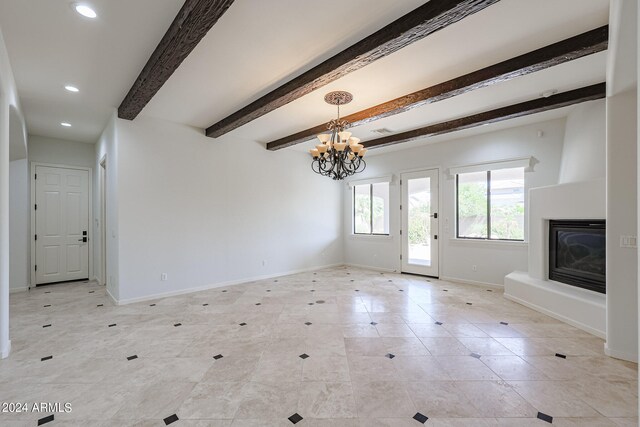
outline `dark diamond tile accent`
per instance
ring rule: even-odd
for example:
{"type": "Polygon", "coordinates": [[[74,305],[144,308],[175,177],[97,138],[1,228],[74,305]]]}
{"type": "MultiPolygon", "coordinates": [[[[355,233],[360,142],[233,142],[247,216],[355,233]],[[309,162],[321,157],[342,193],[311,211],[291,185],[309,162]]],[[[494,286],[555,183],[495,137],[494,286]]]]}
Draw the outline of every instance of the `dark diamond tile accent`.
{"type": "Polygon", "coordinates": [[[350,279],[350,282],[354,282],[354,279],[350,279]]]}
{"type": "Polygon", "coordinates": [[[38,420],[37,424],[38,426],[54,421],[54,416],[53,414],[46,417],[39,419],[38,420]]]}
{"type": "Polygon", "coordinates": [[[245,326],[248,324],[246,323],[242,322],[244,323],[240,323],[239,326],[245,326]]]}
{"type": "Polygon", "coordinates": [[[204,304],[201,305],[203,306],[208,306],[209,304],[208,303],[204,303],[204,304]]]}
{"type": "Polygon", "coordinates": [[[448,292],[448,289],[443,289],[444,292],[448,292]]]}
{"type": "Polygon", "coordinates": [[[139,357],[137,355],[133,355],[128,357],[127,356],[127,360],[130,360],[128,361],[136,359],[139,357]]]}
{"type": "Polygon", "coordinates": [[[179,420],[178,416],[175,414],[165,418],[163,421],[164,421],[165,425],[168,425],[173,423],[179,420]]]}
{"type": "Polygon", "coordinates": [[[323,300],[319,300],[315,302],[318,304],[323,304],[326,302],[323,300]]]}
{"type": "Polygon", "coordinates": [[[48,356],[41,358],[41,361],[44,361],[52,359],[54,357],[51,355],[49,356],[48,356]]]}
{"type": "Polygon", "coordinates": [[[359,292],[359,289],[354,290],[357,292],[359,292]]]}
{"type": "Polygon", "coordinates": [[[565,359],[568,357],[565,355],[560,353],[556,353],[555,356],[563,359],[565,359]]]}
{"type": "Polygon", "coordinates": [[[313,281],[312,279],[312,282],[316,282],[315,278],[313,281]]]}
{"type": "Polygon", "coordinates": [[[305,359],[309,357],[311,357],[305,353],[302,354],[298,356],[302,359],[305,359]]]}
{"type": "Polygon", "coordinates": [[[502,322],[501,320],[500,324],[503,325],[507,325],[510,323],[506,322],[502,322]]]}
{"type": "Polygon", "coordinates": [[[402,289],[400,289],[397,291],[404,292],[404,290],[402,289]]]}
{"type": "Polygon", "coordinates": [[[389,353],[384,356],[390,359],[392,359],[396,356],[394,354],[390,353],[389,353]]]}
{"type": "Polygon", "coordinates": [[[227,292],[227,290],[222,290],[222,292],[227,292]]]}
{"type": "Polygon", "coordinates": [[[308,305],[314,305],[314,303],[308,303],[308,305]]]}
{"type": "Polygon", "coordinates": [[[43,293],[48,294],[52,292],[50,291],[47,291],[43,293]]]}
{"type": "Polygon", "coordinates": [[[493,292],[493,290],[489,289],[485,290],[488,292],[493,292]]]}
{"type": "Polygon", "coordinates": [[[43,328],[51,327],[53,325],[50,324],[46,324],[48,325],[43,325],[43,328]]]}
{"type": "Polygon", "coordinates": [[[218,354],[218,355],[213,356],[213,359],[217,360],[223,358],[223,355],[222,354],[218,354]]]}
{"type": "Polygon", "coordinates": [[[391,278],[390,280],[389,278],[388,282],[392,282],[391,278]]]}
{"type": "Polygon", "coordinates": [[[178,323],[174,324],[174,327],[178,327],[182,325],[181,323],[178,323]]]}
{"type": "Polygon", "coordinates": [[[315,272],[312,274],[316,275],[318,273],[315,272]]]}
{"type": "Polygon", "coordinates": [[[254,305],[259,306],[261,305],[261,303],[257,303],[254,305]]]}
{"type": "Polygon", "coordinates": [[[348,272],[345,274],[349,275],[352,273],[348,272]]]}
{"type": "Polygon", "coordinates": [[[553,417],[549,415],[545,414],[541,412],[538,412],[537,417],[539,419],[549,423],[552,423],[553,417]]]}
{"type": "Polygon", "coordinates": [[[90,294],[96,292],[94,291],[89,291],[90,294]]]}
{"type": "Polygon", "coordinates": [[[378,323],[374,321],[373,320],[370,324],[374,326],[378,324],[378,323]]]}
{"type": "Polygon", "coordinates": [[[108,327],[114,327],[118,324],[113,323],[115,324],[109,324],[108,327]]]}
{"type": "Polygon", "coordinates": [[[471,353],[470,356],[475,358],[480,359],[481,357],[482,356],[476,353],[471,353]]]}
{"type": "Polygon", "coordinates": [[[49,303],[48,305],[45,305],[42,307],[46,308],[51,306],[49,303]]]}
{"type": "Polygon", "coordinates": [[[271,290],[266,290],[266,292],[271,292],[271,290]]]}
{"type": "Polygon", "coordinates": [[[444,323],[437,321],[434,323],[437,325],[441,325],[444,323]]]}
{"type": "Polygon", "coordinates": [[[413,419],[423,424],[428,420],[428,417],[418,412],[413,417],[413,419]]]}
{"type": "Polygon", "coordinates": [[[305,322],[305,325],[310,326],[308,325],[312,325],[312,323],[310,322],[305,322]]]}
{"type": "Polygon", "coordinates": [[[278,280],[274,280],[274,282],[278,282],[278,280]]]}
{"type": "Polygon", "coordinates": [[[155,302],[154,304],[150,304],[151,307],[156,306],[155,302]]]}
{"type": "Polygon", "coordinates": [[[313,289],[311,290],[309,291],[311,292],[315,292],[315,290],[313,289]]]}
{"type": "Polygon", "coordinates": [[[294,414],[288,418],[288,419],[291,423],[296,424],[302,420],[304,418],[297,413],[296,413],[294,414]]]}
{"type": "Polygon", "coordinates": [[[467,302],[466,304],[468,305],[472,305],[472,303],[467,302]]]}
{"type": "Polygon", "coordinates": [[[102,304],[98,304],[97,307],[101,307],[104,305],[102,304]]]}

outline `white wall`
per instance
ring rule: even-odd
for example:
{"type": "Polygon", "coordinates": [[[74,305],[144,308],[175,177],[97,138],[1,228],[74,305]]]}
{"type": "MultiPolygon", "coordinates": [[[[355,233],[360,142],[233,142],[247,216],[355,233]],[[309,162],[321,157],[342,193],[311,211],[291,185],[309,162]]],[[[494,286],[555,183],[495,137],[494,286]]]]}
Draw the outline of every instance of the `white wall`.
{"type": "Polygon", "coordinates": [[[399,237],[400,219],[400,189],[398,183],[399,172],[416,169],[440,168],[440,277],[457,279],[463,281],[502,285],[504,277],[514,270],[527,270],[527,246],[523,243],[472,241],[455,239],[455,179],[446,173],[449,167],[488,161],[493,161],[518,157],[531,156],[535,158],[534,172],[526,172],[526,189],[557,183],[565,125],[564,118],[532,125],[519,127],[384,154],[367,158],[367,167],[361,178],[372,178],[391,174],[395,176],[390,192],[392,210],[390,218],[390,238],[352,236],[351,192],[343,185],[343,210],[345,258],[346,263],[400,271],[400,241],[399,237]],[[544,136],[539,139],[537,131],[542,129],[544,136]],[[476,265],[478,270],[472,271],[472,265],[476,265]]]}
{"type": "Polygon", "coordinates": [[[68,165],[94,168],[95,164],[95,144],[92,144],[58,139],[33,135],[29,135],[28,142],[29,153],[28,156],[30,162],[36,162],[68,165]]]}
{"type": "Polygon", "coordinates": [[[116,111],[113,114],[95,146],[94,171],[94,207],[93,211],[95,216],[93,233],[94,237],[94,274],[97,279],[105,277],[107,290],[114,300],[119,300],[119,246],[118,221],[119,217],[118,204],[118,141],[116,127],[116,111]],[[101,204],[99,188],[100,184],[100,163],[104,159],[106,163],[106,220],[105,224],[106,230],[106,275],[101,270],[102,245],[101,224],[101,204]]]}
{"type": "Polygon", "coordinates": [[[0,358],[8,357],[11,346],[9,334],[9,293],[10,271],[10,228],[9,209],[10,175],[10,160],[18,160],[26,156],[25,129],[16,88],[3,37],[0,30],[0,358]]]}
{"type": "Polygon", "coordinates": [[[560,170],[559,183],[579,182],[606,178],[606,101],[602,99],[577,105],[567,117],[561,166],[560,170]]]}
{"type": "Polygon", "coordinates": [[[140,117],[133,121],[116,120],[119,257],[118,298],[124,302],[156,295],[175,293],[217,284],[274,275],[343,262],[342,254],[340,185],[336,182],[311,172],[309,155],[291,150],[271,152],[255,142],[226,138],[226,142],[205,137],[202,131],[174,123],[140,117]],[[161,281],[161,272],[168,275],[168,281],[161,281]]]}
{"type": "Polygon", "coordinates": [[[29,182],[28,163],[26,159],[10,161],[10,180],[9,203],[10,210],[9,214],[10,228],[10,278],[9,283],[11,292],[26,290],[29,284],[30,260],[30,241],[29,186],[29,182]]]}

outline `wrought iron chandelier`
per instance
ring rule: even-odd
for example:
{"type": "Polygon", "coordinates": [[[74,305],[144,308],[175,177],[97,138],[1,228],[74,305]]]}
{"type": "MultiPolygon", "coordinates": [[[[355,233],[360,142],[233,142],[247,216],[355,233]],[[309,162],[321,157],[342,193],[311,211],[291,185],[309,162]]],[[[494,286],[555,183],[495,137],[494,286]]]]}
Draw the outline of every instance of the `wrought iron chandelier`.
{"type": "Polygon", "coordinates": [[[328,124],[329,133],[321,134],[317,136],[321,143],[315,149],[311,149],[310,153],[313,158],[312,170],[320,175],[330,177],[334,180],[341,180],[356,173],[363,172],[367,164],[363,158],[367,150],[360,142],[360,138],[352,137],[350,132],[344,130],[350,124],[344,120],[340,120],[340,106],[352,102],[352,94],[342,91],[329,92],[325,97],[325,102],[337,106],[338,112],[337,119],[331,120],[328,124]]]}

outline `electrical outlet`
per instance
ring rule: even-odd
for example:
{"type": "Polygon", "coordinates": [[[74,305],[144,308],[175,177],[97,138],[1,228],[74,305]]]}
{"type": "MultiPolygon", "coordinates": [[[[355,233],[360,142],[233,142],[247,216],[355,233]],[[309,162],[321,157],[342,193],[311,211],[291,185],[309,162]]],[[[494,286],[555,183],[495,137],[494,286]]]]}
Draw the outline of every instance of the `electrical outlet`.
{"type": "Polygon", "coordinates": [[[161,281],[165,281],[168,280],[168,276],[167,273],[161,273],[161,281]]]}
{"type": "Polygon", "coordinates": [[[637,236],[620,236],[620,247],[625,248],[637,248],[637,236]]]}
{"type": "Polygon", "coordinates": [[[473,272],[477,271],[477,265],[472,265],[472,271],[475,271],[473,272]]]}

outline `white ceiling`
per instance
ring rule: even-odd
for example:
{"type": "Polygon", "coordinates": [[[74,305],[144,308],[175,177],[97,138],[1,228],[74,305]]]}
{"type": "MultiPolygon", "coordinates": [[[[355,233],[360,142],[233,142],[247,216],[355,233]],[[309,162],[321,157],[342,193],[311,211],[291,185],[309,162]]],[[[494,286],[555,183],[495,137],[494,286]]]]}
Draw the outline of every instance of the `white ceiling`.
{"type": "MultiPolygon", "coordinates": [[[[117,107],[180,7],[181,0],[96,0],[92,2],[101,17],[92,22],[74,13],[65,0],[1,0],[0,5],[0,27],[4,33],[22,101],[30,133],[91,142],[95,142],[113,108],[117,107]],[[83,91],[79,94],[68,94],[62,87],[67,83],[76,83],[83,91]],[[70,121],[74,128],[60,128],[59,121],[70,121]]],[[[424,0],[383,1],[361,0],[323,0],[321,8],[316,2],[296,0],[237,0],[145,108],[141,114],[205,128],[422,4],[424,0]]],[[[335,108],[323,103],[324,94],[332,90],[348,90],[354,94],[354,101],[342,110],[345,115],[518,55],[608,23],[609,0],[503,0],[494,5],[227,134],[218,140],[249,140],[263,143],[335,118],[335,108]]],[[[394,131],[407,130],[536,97],[548,89],[568,90],[605,80],[606,53],[601,53],[566,64],[355,128],[353,132],[364,140],[376,137],[370,130],[386,127],[394,131]]],[[[512,122],[518,124],[567,114],[568,108],[512,122]]],[[[292,149],[306,150],[310,144],[302,144],[292,149]]],[[[466,133],[485,131],[479,128],[466,133]]]]}

